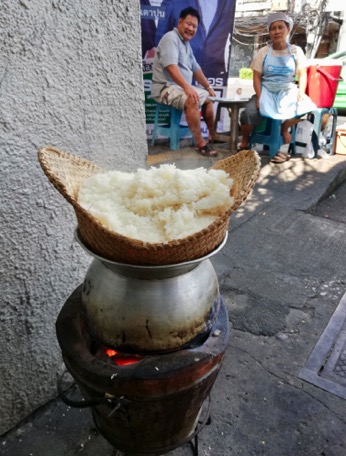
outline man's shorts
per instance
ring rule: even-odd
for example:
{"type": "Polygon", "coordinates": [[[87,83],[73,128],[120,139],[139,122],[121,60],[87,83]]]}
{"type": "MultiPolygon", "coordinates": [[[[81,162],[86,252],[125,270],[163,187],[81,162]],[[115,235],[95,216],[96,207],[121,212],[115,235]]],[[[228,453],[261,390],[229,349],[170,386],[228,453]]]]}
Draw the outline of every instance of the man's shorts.
{"type": "MultiPolygon", "coordinates": [[[[184,109],[187,98],[185,91],[178,85],[171,85],[165,87],[161,92],[160,97],[155,100],[160,103],[172,106],[176,108],[183,111],[184,109]]],[[[198,93],[199,99],[199,106],[201,107],[205,102],[209,95],[207,90],[196,87],[193,89],[198,93]]]]}

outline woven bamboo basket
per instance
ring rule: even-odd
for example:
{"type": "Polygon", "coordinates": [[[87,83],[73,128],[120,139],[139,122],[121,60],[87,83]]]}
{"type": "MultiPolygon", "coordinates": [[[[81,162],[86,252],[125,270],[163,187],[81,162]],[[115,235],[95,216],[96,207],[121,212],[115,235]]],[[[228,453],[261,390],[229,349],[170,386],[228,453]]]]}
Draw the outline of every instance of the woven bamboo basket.
{"type": "Polygon", "coordinates": [[[231,208],[206,228],[185,238],[163,243],[149,243],[125,237],[110,230],[103,225],[91,214],[80,206],[77,200],[80,185],[87,178],[95,174],[106,171],[92,162],[61,151],[53,147],[48,146],[39,149],[38,158],[44,172],[54,186],[74,208],[78,224],[78,235],[87,248],[97,255],[109,260],[117,262],[138,265],[160,265],[175,264],[200,258],[210,253],[220,245],[224,238],[229,225],[230,216],[242,203],[248,196],[258,177],[260,169],[260,160],[258,154],[252,150],[245,150],[218,162],[212,168],[221,169],[229,173],[234,182],[230,191],[235,201],[231,208]]]}

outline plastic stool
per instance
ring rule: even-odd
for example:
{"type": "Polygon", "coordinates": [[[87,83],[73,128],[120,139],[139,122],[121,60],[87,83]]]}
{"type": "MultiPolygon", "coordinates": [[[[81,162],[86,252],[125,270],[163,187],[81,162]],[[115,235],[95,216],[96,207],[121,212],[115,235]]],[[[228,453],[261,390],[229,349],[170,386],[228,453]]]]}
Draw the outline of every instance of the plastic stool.
{"type": "Polygon", "coordinates": [[[170,141],[170,149],[174,150],[178,150],[180,147],[180,138],[185,137],[191,134],[189,127],[180,125],[182,111],[170,106],[159,103],[157,103],[155,115],[154,128],[153,128],[151,144],[153,146],[158,135],[168,137],[170,141]],[[165,113],[169,112],[168,124],[160,125],[159,122],[159,118],[160,112],[165,113]]]}
{"type": "Polygon", "coordinates": [[[329,155],[334,155],[334,147],[333,147],[335,139],[337,122],[337,109],[333,107],[329,108],[319,108],[313,111],[308,114],[308,119],[312,122],[311,116],[313,116],[313,120],[314,130],[317,135],[317,138],[319,138],[321,131],[323,117],[324,113],[333,116],[333,119],[330,144],[329,142],[328,146],[329,150],[329,155]]]}
{"type": "Polygon", "coordinates": [[[266,118],[260,127],[257,127],[252,131],[249,144],[250,149],[253,144],[261,144],[267,146],[269,153],[269,157],[272,158],[276,155],[284,141],[281,132],[282,121],[274,119],[266,118]]]}
{"type": "MultiPolygon", "coordinates": [[[[269,157],[272,158],[277,154],[284,142],[281,130],[282,130],[282,121],[277,119],[265,118],[265,119],[261,126],[255,128],[251,134],[249,144],[249,148],[254,144],[261,144],[268,149],[269,157]]],[[[295,151],[295,126],[291,126],[291,134],[292,138],[290,146],[291,151],[294,155],[295,151]]]]}

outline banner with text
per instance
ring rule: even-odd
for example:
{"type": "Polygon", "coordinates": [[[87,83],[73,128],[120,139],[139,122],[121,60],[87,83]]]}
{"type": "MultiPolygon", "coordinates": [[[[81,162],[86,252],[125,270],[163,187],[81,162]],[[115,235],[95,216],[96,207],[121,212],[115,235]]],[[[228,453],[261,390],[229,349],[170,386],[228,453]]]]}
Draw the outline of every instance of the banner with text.
{"type": "MultiPolygon", "coordinates": [[[[156,103],[151,97],[152,66],[156,47],[164,34],[174,28],[178,23],[180,12],[187,7],[191,6],[199,12],[201,20],[195,36],[190,43],[196,58],[208,80],[218,96],[223,96],[227,84],[230,48],[234,20],[236,0],[141,0],[142,53],[143,72],[146,111],[147,137],[151,136],[154,120],[156,103]]],[[[206,126],[202,125],[202,131],[207,134],[206,126]]],[[[164,122],[164,113],[159,123],[164,122]]]]}

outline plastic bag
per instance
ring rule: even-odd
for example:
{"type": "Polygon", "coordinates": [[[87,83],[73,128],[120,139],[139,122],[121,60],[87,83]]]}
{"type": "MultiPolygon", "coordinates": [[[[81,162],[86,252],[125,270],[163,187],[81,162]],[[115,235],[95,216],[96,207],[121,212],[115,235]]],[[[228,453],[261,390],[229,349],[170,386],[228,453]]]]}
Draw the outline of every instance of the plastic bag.
{"type": "Polygon", "coordinates": [[[318,139],[317,135],[314,130],[313,125],[309,120],[303,120],[298,123],[296,127],[295,142],[296,153],[301,155],[305,158],[314,158],[319,148],[318,139]]]}

